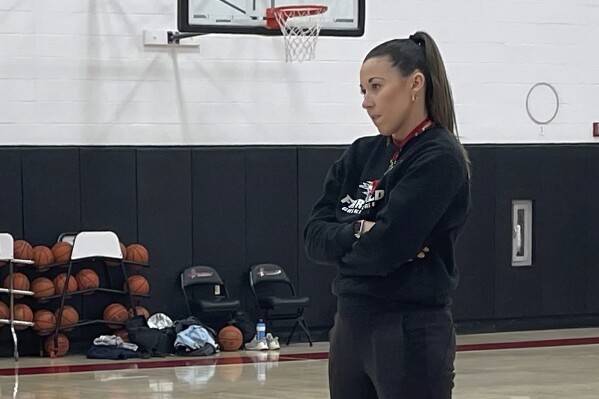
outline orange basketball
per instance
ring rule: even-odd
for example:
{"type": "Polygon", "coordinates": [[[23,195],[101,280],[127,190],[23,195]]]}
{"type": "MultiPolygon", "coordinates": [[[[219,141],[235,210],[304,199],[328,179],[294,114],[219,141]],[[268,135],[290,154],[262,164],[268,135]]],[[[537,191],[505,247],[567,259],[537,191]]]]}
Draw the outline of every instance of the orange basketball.
{"type": "MultiPolygon", "coordinates": [[[[150,317],[149,311],[144,307],[142,306],[136,306],[135,308],[138,316],[141,315],[143,315],[146,320],[150,317]]],[[[131,307],[128,311],[129,315],[129,317],[134,317],[133,310],[131,307]]]]}
{"type": "MultiPolygon", "coordinates": [[[[30,307],[25,304],[19,303],[14,305],[14,320],[24,321],[29,322],[33,322],[33,313],[30,307]]],[[[21,330],[29,327],[26,326],[21,326],[15,325],[15,329],[21,330]]]]}
{"type": "Polygon", "coordinates": [[[69,349],[69,341],[67,337],[63,334],[58,333],[58,347],[55,346],[54,339],[54,335],[49,336],[45,339],[44,346],[45,352],[51,357],[60,357],[65,356],[69,349]],[[55,354],[55,349],[58,351],[55,354]]]}
{"type": "Polygon", "coordinates": [[[33,248],[33,260],[37,266],[43,266],[48,265],[54,263],[54,256],[50,248],[41,245],[33,248]]]}
{"type": "MultiPolygon", "coordinates": [[[[66,273],[62,273],[60,274],[54,278],[54,282],[55,288],[57,294],[62,294],[65,285],[66,277],[66,273]]],[[[76,279],[71,275],[70,277],[69,275],[69,280],[67,288],[67,292],[76,292],[78,287],[76,279]]]]}
{"type": "MultiPolygon", "coordinates": [[[[8,319],[10,315],[10,310],[8,306],[5,303],[1,302],[0,303],[0,319],[8,319]]],[[[4,324],[0,324],[0,327],[4,326],[4,324]]]]}
{"type": "MultiPolygon", "coordinates": [[[[127,252],[127,248],[121,241],[120,244],[120,248],[122,256],[122,259],[125,260],[126,258],[127,252]]],[[[104,262],[108,265],[112,266],[116,266],[120,265],[120,262],[118,261],[113,261],[107,260],[104,262]]]]}
{"type": "Polygon", "coordinates": [[[55,286],[53,282],[49,278],[43,277],[37,277],[31,284],[31,290],[35,293],[34,298],[42,298],[51,296],[55,294],[55,286]]]}
{"type": "Polygon", "coordinates": [[[241,331],[237,327],[233,326],[225,326],[219,331],[218,336],[218,341],[220,346],[223,351],[235,351],[240,349],[243,343],[243,335],[241,331]]]}
{"type": "MultiPolygon", "coordinates": [[[[125,323],[128,318],[129,318],[129,314],[126,308],[122,304],[118,303],[112,303],[105,308],[103,315],[104,320],[112,322],[125,323]]],[[[123,325],[107,324],[109,328],[115,329],[119,329],[123,327],[123,325]]]]}
{"type": "MultiPolygon", "coordinates": [[[[67,327],[75,324],[79,322],[79,317],[78,313],[74,307],[68,305],[64,306],[62,315],[61,320],[61,327],[67,327]]],[[[57,321],[58,319],[59,309],[56,309],[55,314],[57,321]]]]}
{"type": "Polygon", "coordinates": [[[99,288],[100,284],[99,276],[95,272],[94,270],[90,269],[83,269],[77,273],[76,278],[77,283],[80,290],[95,288],[99,288]]]}
{"type": "Polygon", "coordinates": [[[72,245],[67,242],[62,241],[55,243],[51,250],[54,258],[54,262],[63,263],[69,261],[71,256],[72,249],[72,245]]]}
{"type": "Polygon", "coordinates": [[[23,240],[14,240],[14,258],[24,260],[33,260],[33,248],[27,241],[23,240]]]}
{"type": "MultiPolygon", "coordinates": [[[[30,289],[30,284],[29,280],[25,274],[17,272],[13,273],[13,288],[16,290],[24,290],[26,291],[30,289]]],[[[4,283],[4,288],[10,288],[10,275],[5,278],[4,283]]],[[[21,298],[24,296],[20,294],[15,294],[14,297],[17,298],[21,298]]]]}
{"type": "Polygon", "coordinates": [[[139,244],[130,244],[126,249],[126,260],[142,264],[147,264],[149,260],[149,255],[147,249],[143,245],[139,244]]]}
{"type": "MultiPolygon", "coordinates": [[[[128,277],[129,288],[130,288],[132,294],[143,295],[147,295],[149,291],[149,283],[145,277],[141,275],[133,275],[128,277]]],[[[126,284],[124,289],[126,292],[126,284]]]]}
{"type": "Polygon", "coordinates": [[[34,312],[33,321],[35,324],[33,327],[34,330],[38,332],[38,335],[46,335],[51,334],[52,331],[40,332],[40,330],[50,330],[55,328],[56,324],[56,318],[54,314],[48,310],[41,309],[43,310],[38,310],[34,312]]]}

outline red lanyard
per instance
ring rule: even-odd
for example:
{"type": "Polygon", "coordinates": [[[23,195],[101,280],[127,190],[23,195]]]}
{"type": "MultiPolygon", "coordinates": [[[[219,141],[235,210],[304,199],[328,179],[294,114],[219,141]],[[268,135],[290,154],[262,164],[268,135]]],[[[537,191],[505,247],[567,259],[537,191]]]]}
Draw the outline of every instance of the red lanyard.
{"type": "Polygon", "coordinates": [[[427,117],[419,124],[405,137],[400,141],[393,140],[394,145],[399,148],[393,153],[391,158],[389,167],[387,171],[391,170],[395,165],[402,149],[410,140],[419,135],[425,131],[431,126],[432,126],[433,122],[427,117]]]}

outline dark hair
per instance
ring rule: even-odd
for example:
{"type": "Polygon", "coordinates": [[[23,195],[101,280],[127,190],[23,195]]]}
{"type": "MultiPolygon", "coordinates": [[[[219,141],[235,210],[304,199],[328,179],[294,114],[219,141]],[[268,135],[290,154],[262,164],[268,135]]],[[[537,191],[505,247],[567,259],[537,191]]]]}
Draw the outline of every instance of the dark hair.
{"type": "MultiPolygon", "coordinates": [[[[392,65],[398,69],[402,76],[407,76],[417,70],[424,74],[426,83],[425,104],[430,119],[439,124],[450,133],[459,141],[459,136],[456,122],[453,98],[442,57],[435,42],[428,33],[420,31],[412,35],[407,39],[396,39],[385,42],[372,49],[367,55],[364,61],[377,57],[390,57],[392,65]]],[[[464,147],[460,144],[461,149],[469,173],[469,157],[464,147]]]]}

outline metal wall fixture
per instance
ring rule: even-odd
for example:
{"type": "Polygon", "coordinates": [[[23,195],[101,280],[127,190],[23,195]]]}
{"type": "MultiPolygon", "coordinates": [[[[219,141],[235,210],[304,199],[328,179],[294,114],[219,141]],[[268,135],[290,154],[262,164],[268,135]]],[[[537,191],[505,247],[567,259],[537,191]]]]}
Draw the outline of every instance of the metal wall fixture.
{"type": "Polygon", "coordinates": [[[532,266],[533,242],[532,236],[533,232],[533,205],[532,200],[512,200],[512,261],[511,265],[514,267],[528,266],[532,266]]]}

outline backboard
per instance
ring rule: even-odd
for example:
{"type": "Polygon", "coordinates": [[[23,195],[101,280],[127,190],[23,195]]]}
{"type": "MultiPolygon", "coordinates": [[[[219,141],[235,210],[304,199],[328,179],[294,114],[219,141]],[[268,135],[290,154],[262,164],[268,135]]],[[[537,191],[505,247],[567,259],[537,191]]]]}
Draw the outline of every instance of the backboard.
{"type": "Polygon", "coordinates": [[[253,34],[262,35],[282,35],[280,29],[267,29],[266,24],[266,9],[276,7],[294,5],[323,5],[328,7],[326,12],[317,17],[321,19],[322,27],[319,36],[360,36],[364,35],[365,11],[365,0],[178,0],[178,28],[180,32],[199,33],[253,34]]]}

